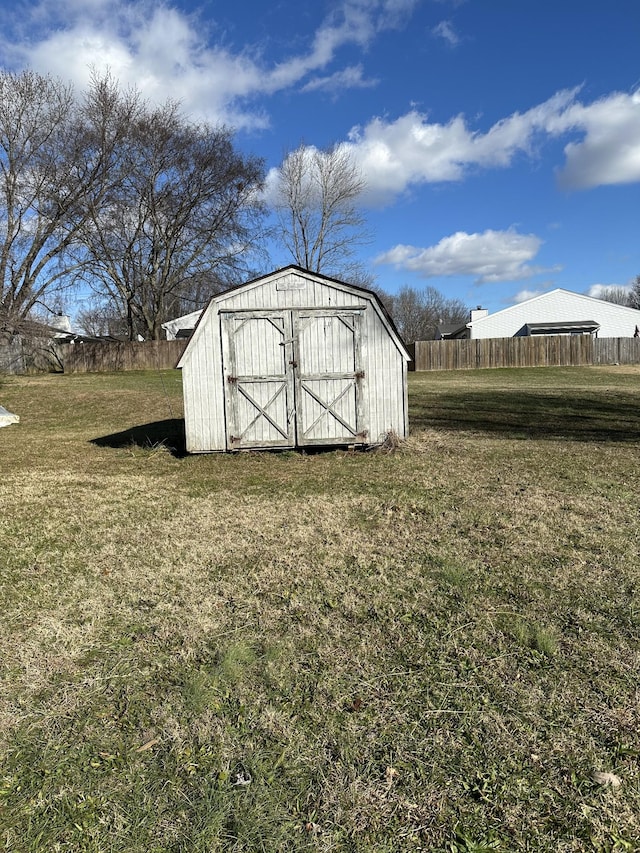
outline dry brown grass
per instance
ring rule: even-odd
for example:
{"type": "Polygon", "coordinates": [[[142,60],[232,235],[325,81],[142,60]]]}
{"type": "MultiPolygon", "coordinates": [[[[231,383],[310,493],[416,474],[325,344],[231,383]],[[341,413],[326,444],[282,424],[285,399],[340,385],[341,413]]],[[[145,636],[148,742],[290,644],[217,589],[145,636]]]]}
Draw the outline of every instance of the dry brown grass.
{"type": "Polygon", "coordinates": [[[9,850],[147,851],[238,850],[634,850],[640,836],[640,781],[637,744],[640,611],[637,606],[640,519],[634,475],[640,461],[637,440],[621,440],[615,406],[633,431],[629,400],[638,402],[637,371],[502,371],[487,375],[412,377],[413,432],[390,453],[253,454],[179,458],[162,443],[93,443],[96,439],[180,415],[176,374],[18,378],[3,386],[3,403],[21,415],[21,425],[0,431],[0,547],[3,611],[0,638],[0,834],[9,850]],[[564,400],[564,417],[552,405],[554,435],[547,437],[530,416],[548,400],[564,400]],[[585,441],[571,399],[600,399],[585,423],[585,441]],[[466,398],[475,402],[474,419],[463,429],[452,414],[466,398]],[[500,408],[515,386],[524,398],[522,412],[500,408]],[[614,773],[619,788],[593,781],[595,772],[614,773]],[[252,777],[250,786],[235,786],[239,766],[252,777]]]}

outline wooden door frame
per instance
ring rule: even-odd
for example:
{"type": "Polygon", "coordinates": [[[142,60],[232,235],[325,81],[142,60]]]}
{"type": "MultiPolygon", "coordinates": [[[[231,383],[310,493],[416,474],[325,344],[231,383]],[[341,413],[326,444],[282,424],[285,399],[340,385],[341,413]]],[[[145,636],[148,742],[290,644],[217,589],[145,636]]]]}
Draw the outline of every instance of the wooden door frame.
{"type": "Polygon", "coordinates": [[[255,447],[290,448],[317,445],[348,445],[369,443],[367,419],[368,408],[366,398],[367,384],[363,364],[366,325],[365,320],[366,305],[350,305],[339,307],[297,307],[257,309],[221,309],[219,313],[222,345],[222,370],[224,385],[226,446],[229,451],[255,447]],[[324,317],[335,317],[353,322],[353,326],[346,322],[354,336],[354,370],[342,374],[332,373],[302,377],[300,370],[300,336],[305,319],[314,321],[324,317]],[[273,322],[275,318],[283,321],[282,342],[284,375],[236,376],[235,329],[231,335],[231,322],[238,317],[244,320],[263,319],[273,322]],[[271,398],[263,409],[242,390],[242,381],[270,382],[282,381],[287,398],[287,439],[280,441],[242,443],[238,427],[237,393],[242,393],[258,411],[256,417],[265,416],[278,432],[282,429],[264,412],[276,397],[271,398]],[[306,439],[304,435],[304,421],[300,407],[305,393],[312,396],[346,427],[353,436],[342,439],[306,439]],[[342,393],[328,405],[302,384],[305,380],[330,379],[353,379],[355,391],[355,430],[330,408],[337,403],[342,393]]]}
{"type": "Polygon", "coordinates": [[[366,305],[317,308],[292,308],[292,317],[293,339],[295,346],[294,354],[296,430],[296,445],[300,447],[317,445],[340,444],[347,445],[368,443],[368,431],[366,423],[366,385],[363,364],[363,339],[366,327],[364,316],[366,305]],[[304,320],[317,320],[326,317],[337,318],[345,322],[354,337],[354,370],[341,373],[332,373],[303,376],[301,372],[300,333],[304,330],[304,320]],[[315,438],[306,438],[304,433],[313,428],[317,420],[311,425],[305,424],[301,407],[305,392],[310,395],[350,432],[352,436],[339,439],[315,438]],[[304,386],[305,381],[346,379],[353,380],[353,385],[347,387],[333,400],[328,404],[322,400],[309,388],[304,386]],[[356,422],[353,428],[332,408],[352,386],[355,391],[355,416],[356,422]]]}
{"type": "Polygon", "coordinates": [[[290,366],[292,339],[291,313],[288,309],[243,310],[220,310],[223,379],[224,383],[226,445],[228,450],[234,450],[264,447],[283,448],[295,448],[295,398],[294,377],[290,366]],[[271,375],[238,375],[236,371],[237,363],[235,345],[235,336],[244,323],[237,329],[232,329],[232,322],[237,319],[247,321],[256,319],[269,321],[283,335],[283,365],[284,373],[271,375]],[[277,432],[281,432],[282,438],[269,441],[242,441],[243,435],[261,416],[265,417],[277,432]],[[281,386],[263,407],[242,387],[244,382],[281,383],[281,386]],[[238,394],[242,394],[255,409],[257,413],[253,421],[239,434],[238,394]],[[286,432],[266,411],[284,390],[286,397],[286,415],[287,419],[286,432]],[[281,320],[283,325],[281,330],[273,320],[281,320]]]}

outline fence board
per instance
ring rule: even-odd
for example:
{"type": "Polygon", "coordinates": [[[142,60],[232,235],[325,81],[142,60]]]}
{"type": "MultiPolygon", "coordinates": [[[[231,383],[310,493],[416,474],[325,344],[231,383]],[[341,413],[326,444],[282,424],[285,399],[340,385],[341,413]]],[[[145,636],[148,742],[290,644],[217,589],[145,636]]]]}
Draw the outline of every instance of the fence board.
{"type": "Polygon", "coordinates": [[[636,364],[640,363],[640,338],[609,338],[607,339],[598,339],[596,343],[595,364],[636,364]]]}
{"type": "Polygon", "coordinates": [[[134,370],[174,368],[183,353],[188,341],[184,339],[169,341],[117,342],[82,343],[66,344],[59,346],[60,356],[65,373],[108,372],[134,370]]]}
{"type": "Polygon", "coordinates": [[[593,338],[589,335],[542,335],[527,337],[425,341],[418,341],[409,348],[414,360],[411,369],[418,371],[453,370],[464,369],[559,366],[584,366],[600,364],[640,364],[640,338],[593,338]]]}
{"type": "Polygon", "coordinates": [[[20,374],[26,372],[26,363],[23,346],[23,342],[21,336],[17,336],[10,339],[0,341],[0,373],[13,374],[20,374]]]}

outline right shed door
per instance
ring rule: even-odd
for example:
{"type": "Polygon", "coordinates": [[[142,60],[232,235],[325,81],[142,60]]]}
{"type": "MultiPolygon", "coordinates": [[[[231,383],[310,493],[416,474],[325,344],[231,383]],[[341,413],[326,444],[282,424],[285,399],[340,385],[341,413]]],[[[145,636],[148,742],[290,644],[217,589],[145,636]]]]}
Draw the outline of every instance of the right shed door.
{"type": "Polygon", "coordinates": [[[294,367],[296,408],[296,443],[300,446],[309,445],[367,443],[368,435],[366,420],[366,379],[363,368],[363,310],[328,309],[293,310],[294,367]]]}

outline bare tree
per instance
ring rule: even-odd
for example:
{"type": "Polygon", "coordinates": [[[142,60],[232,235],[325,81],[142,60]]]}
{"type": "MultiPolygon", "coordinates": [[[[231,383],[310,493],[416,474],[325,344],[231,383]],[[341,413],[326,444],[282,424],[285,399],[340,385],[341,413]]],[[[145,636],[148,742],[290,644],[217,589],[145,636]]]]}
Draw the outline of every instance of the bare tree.
{"type": "Polygon", "coordinates": [[[627,306],[637,309],[640,309],[640,275],[637,275],[635,278],[628,295],[627,306]]]}
{"type": "Polygon", "coordinates": [[[255,248],[261,207],[259,192],[263,178],[262,161],[243,156],[234,149],[230,131],[187,122],[176,104],[169,102],[157,109],[142,109],[131,125],[121,154],[124,179],[103,204],[91,206],[91,220],[84,232],[84,243],[91,260],[87,281],[112,302],[116,313],[126,318],[130,338],[139,333],[151,339],[161,338],[161,325],[174,312],[179,313],[185,300],[205,301],[244,269],[255,248]]]}
{"type": "Polygon", "coordinates": [[[85,303],[84,307],[76,314],[76,322],[79,329],[86,335],[96,337],[110,335],[126,335],[126,320],[114,313],[114,304],[109,300],[95,296],[94,298],[85,303]]]}
{"type": "Polygon", "coordinates": [[[71,88],[57,80],[28,71],[16,74],[4,71],[0,73],[0,314],[5,328],[15,327],[26,319],[37,303],[47,304],[54,294],[71,283],[82,259],[78,253],[72,261],[69,254],[89,216],[89,210],[100,206],[113,180],[117,180],[114,156],[132,103],[126,98],[114,98],[114,86],[109,79],[93,80],[85,99],[78,102],[71,88]]]}
{"type": "Polygon", "coordinates": [[[396,294],[388,295],[383,299],[394,320],[401,336],[406,343],[411,343],[417,340],[434,340],[438,326],[445,324],[462,323],[467,322],[469,315],[469,308],[460,300],[446,297],[435,288],[430,286],[421,291],[405,285],[396,294]]]}
{"type": "Polygon", "coordinates": [[[630,307],[630,301],[632,297],[632,293],[626,288],[622,286],[610,286],[605,288],[598,298],[604,301],[623,306],[630,307]]]}
{"type": "Polygon", "coordinates": [[[297,264],[306,269],[348,278],[352,260],[356,246],[367,242],[364,217],[356,204],[365,187],[364,179],[347,149],[339,145],[324,150],[302,145],[286,155],[280,168],[276,205],[279,237],[297,264]]]}
{"type": "Polygon", "coordinates": [[[604,288],[598,298],[604,301],[636,309],[640,309],[640,275],[635,277],[630,287],[618,286],[608,286],[604,288]]]}

